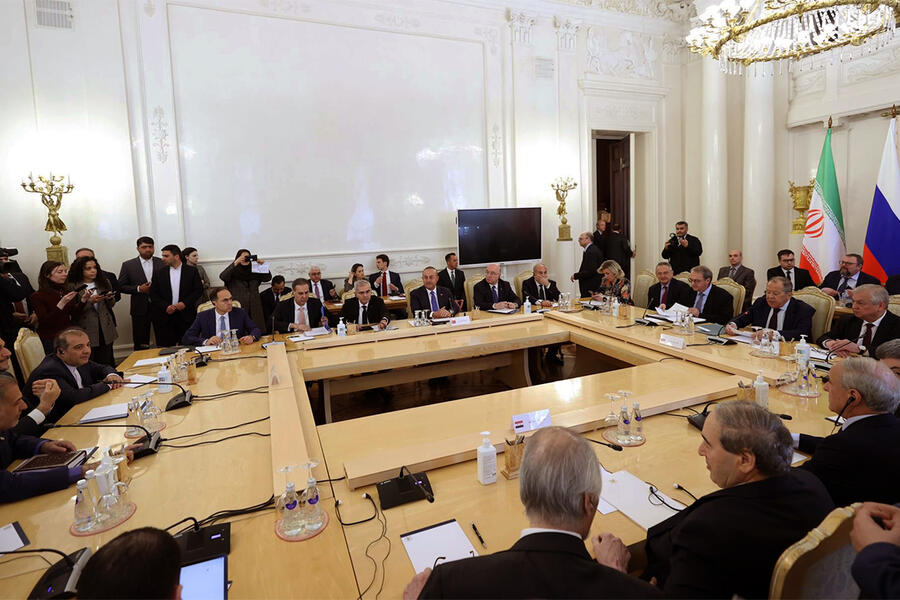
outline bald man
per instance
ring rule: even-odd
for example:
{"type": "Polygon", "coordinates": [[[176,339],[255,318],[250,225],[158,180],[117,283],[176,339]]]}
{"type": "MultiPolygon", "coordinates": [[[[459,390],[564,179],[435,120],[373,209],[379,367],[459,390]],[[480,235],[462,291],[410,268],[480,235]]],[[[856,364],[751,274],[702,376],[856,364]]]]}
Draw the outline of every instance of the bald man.
{"type": "Polygon", "coordinates": [[[742,263],[743,258],[741,250],[737,249],[729,250],[729,265],[720,268],[717,279],[720,280],[727,277],[733,280],[744,287],[746,291],[743,305],[741,310],[745,311],[750,308],[757,283],[754,270],[746,267],[742,263]]]}
{"type": "Polygon", "coordinates": [[[489,264],[485,270],[485,278],[473,287],[473,299],[475,306],[482,310],[517,308],[521,302],[508,282],[500,278],[501,271],[498,264],[489,264]]]}
{"type": "Polygon", "coordinates": [[[552,303],[558,300],[560,295],[556,282],[549,279],[547,266],[541,263],[533,266],[533,276],[523,281],[522,286],[522,291],[523,297],[529,299],[532,304],[536,307],[551,307],[552,303]]]}

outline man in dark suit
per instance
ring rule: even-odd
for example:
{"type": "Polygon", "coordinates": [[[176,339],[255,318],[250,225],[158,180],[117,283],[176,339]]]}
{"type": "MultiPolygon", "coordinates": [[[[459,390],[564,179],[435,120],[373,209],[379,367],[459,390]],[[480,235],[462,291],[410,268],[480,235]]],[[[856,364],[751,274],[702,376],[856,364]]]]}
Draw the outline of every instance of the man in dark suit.
{"type": "MultiPolygon", "coordinates": [[[[20,330],[24,327],[34,329],[37,325],[37,316],[34,312],[28,300],[34,290],[26,275],[20,271],[17,262],[9,260],[8,255],[0,254],[0,337],[8,347],[12,348],[20,330]]],[[[24,385],[24,377],[16,357],[12,356],[12,363],[14,372],[20,385],[24,385]]]]}
{"type": "Polygon", "coordinates": [[[783,276],[790,280],[794,290],[798,290],[815,285],[808,270],[801,268],[795,266],[795,256],[793,251],[789,249],[782,249],[778,253],[779,266],[773,267],[767,270],[767,281],[777,276],[783,276]]]}
{"type": "Polygon", "coordinates": [[[340,300],[339,296],[333,283],[328,279],[323,280],[321,269],[317,266],[312,266],[309,271],[309,279],[311,296],[316,298],[322,303],[331,301],[336,302],[340,300]]]}
{"type": "Polygon", "coordinates": [[[155,245],[153,238],[143,236],[137,239],[137,249],[139,256],[123,262],[118,279],[120,292],[131,296],[130,310],[134,348],[135,351],[149,348],[151,323],[151,306],[150,291],[153,274],[164,266],[163,260],[153,256],[155,245]]]}
{"type": "Polygon", "coordinates": [[[387,327],[390,321],[388,311],[382,299],[373,295],[370,283],[365,280],[357,280],[354,284],[355,297],[347,299],[342,306],[341,315],[347,323],[362,325],[372,324],[379,329],[383,329],[387,327]]]}
{"type": "Polygon", "coordinates": [[[265,323],[261,324],[264,330],[267,334],[272,333],[272,316],[276,305],[280,302],[286,286],[285,279],[282,275],[275,275],[271,281],[271,287],[260,292],[260,299],[265,319],[265,323]]]}
{"type": "Polygon", "coordinates": [[[630,279],[630,260],[634,254],[631,248],[629,240],[621,231],[621,226],[618,224],[614,224],[604,237],[606,238],[603,247],[605,260],[613,260],[623,269],[626,279],[630,279]]]}
{"type": "MultiPolygon", "coordinates": [[[[121,301],[121,292],[118,279],[114,273],[103,270],[102,272],[107,278],[114,293],[114,298],[116,302],[121,301]]],[[[77,250],[75,254],[75,258],[88,257],[97,260],[94,251],[90,248],[84,247],[77,250]]],[[[115,322],[115,315],[112,316],[115,322]]]]}
{"type": "Polygon", "coordinates": [[[380,254],[376,256],[376,272],[367,276],[372,289],[378,295],[384,298],[390,295],[403,295],[403,290],[402,283],[399,274],[389,270],[390,258],[385,254],[380,254]]]}
{"type": "Polygon", "coordinates": [[[845,315],[826,333],[817,341],[819,345],[841,357],[861,353],[868,356],[874,356],[879,345],[890,340],[900,338],[900,318],[887,310],[889,296],[884,288],[879,285],[866,284],[857,287],[853,294],[853,315],[845,315]]]}
{"type": "Polygon", "coordinates": [[[596,229],[591,235],[592,243],[598,247],[605,255],[606,240],[608,235],[608,229],[609,225],[607,221],[603,220],[602,218],[598,218],[596,222],[596,229]]]}
{"type": "Polygon", "coordinates": [[[798,468],[811,472],[822,481],[837,506],[847,506],[855,502],[869,501],[893,504],[900,501],[900,421],[893,415],[900,399],[900,381],[886,365],[871,358],[852,357],[834,364],[824,387],[828,393],[828,406],[831,411],[845,419],[839,432],[823,438],[800,434],[795,445],[800,451],[811,455],[810,459],[798,468]]]}
{"type": "Polygon", "coordinates": [[[858,254],[848,254],[842,257],[839,270],[829,272],[824,278],[819,287],[824,292],[835,298],[839,301],[844,294],[860,285],[870,284],[881,285],[880,281],[875,277],[866,273],[862,272],[863,260],[862,256],[858,254]]]}
{"type": "Polygon", "coordinates": [[[586,440],[564,428],[550,427],[536,431],[526,444],[519,478],[520,496],[530,525],[510,549],[482,556],[438,564],[433,571],[429,567],[415,576],[404,591],[404,598],[650,598],[662,596],[659,590],[626,574],[628,551],[617,537],[609,533],[601,534],[591,539],[596,559],[592,559],[582,541],[588,537],[601,492],[602,478],[598,459],[586,440]]]}
{"type": "Polygon", "coordinates": [[[648,290],[648,312],[658,307],[664,310],[678,303],[684,306],[690,306],[693,300],[693,291],[690,285],[680,280],[674,278],[674,273],[670,264],[666,260],[657,264],[655,273],[659,282],[650,286],[648,290]]]}
{"type": "Polygon", "coordinates": [[[703,265],[690,269],[690,282],[693,292],[688,311],[692,316],[702,318],[710,322],[724,325],[731,320],[734,314],[734,304],[732,295],[717,286],[712,285],[712,271],[703,265]]]}
{"type": "Polygon", "coordinates": [[[533,276],[523,281],[522,286],[522,293],[523,297],[529,299],[533,306],[538,307],[549,307],[560,298],[560,294],[556,282],[550,279],[548,275],[548,269],[545,264],[539,263],[533,267],[533,276]]]}
{"type": "Polygon", "coordinates": [[[279,333],[300,332],[323,326],[327,326],[328,320],[322,304],[317,298],[311,296],[309,281],[303,278],[297,278],[292,283],[292,297],[280,302],[276,307],[273,314],[274,330],[279,333]]]}
{"type": "Polygon", "coordinates": [[[729,253],[729,265],[719,269],[717,280],[728,277],[746,289],[742,311],[748,310],[752,303],[756,285],[756,282],[754,270],[746,267],[742,263],[742,250],[731,250],[729,253]]]}
{"type": "Polygon", "coordinates": [[[580,296],[584,298],[591,298],[591,292],[595,291],[599,291],[602,284],[602,275],[599,273],[599,269],[604,260],[604,256],[602,248],[594,244],[591,234],[585,232],[579,235],[578,242],[583,250],[583,255],[579,271],[573,274],[569,279],[573,282],[577,280],[579,284],[580,296]]]}
{"type": "Polygon", "coordinates": [[[410,295],[410,306],[412,311],[424,310],[431,311],[432,318],[445,318],[453,316],[458,312],[458,308],[450,289],[438,285],[438,279],[437,270],[430,266],[424,269],[422,274],[423,286],[414,289],[410,295]]]}
{"type": "Polygon", "coordinates": [[[91,349],[89,336],[82,328],[71,327],[59,333],[54,341],[54,354],[46,356],[40,364],[30,374],[24,390],[24,397],[30,411],[39,405],[44,386],[44,380],[53,379],[59,385],[61,392],[52,410],[46,416],[47,422],[56,422],[75,405],[90,400],[111,390],[120,388],[124,382],[120,374],[113,367],[90,360],[91,349]]]}
{"type": "Polygon", "coordinates": [[[900,294],[900,273],[889,277],[886,281],[884,286],[890,295],[900,294]]]}
{"type": "Polygon", "coordinates": [[[852,575],[860,589],[860,598],[900,598],[900,507],[884,504],[866,502],[856,510],[850,538],[854,549],[857,553],[851,568],[852,575]]]}
{"type": "Polygon", "coordinates": [[[14,376],[6,371],[0,373],[0,469],[0,503],[17,501],[34,496],[63,489],[82,478],[86,471],[95,467],[96,463],[70,468],[62,467],[19,473],[9,473],[6,469],[14,460],[27,458],[40,454],[60,454],[76,450],[73,443],[63,440],[49,440],[18,433],[16,428],[21,410],[25,407],[20,390],[14,376]]]}
{"type": "MultiPolygon", "coordinates": [[[[59,387],[53,379],[40,381],[43,388],[38,405],[27,413],[23,412],[20,416],[18,424],[13,428],[18,435],[40,435],[44,429],[41,425],[54,406],[60,392],[59,387]]],[[[5,345],[4,341],[0,338],[0,372],[8,371],[12,354],[5,345]]]]}
{"type": "Polygon", "coordinates": [[[458,268],[458,258],[456,254],[452,252],[445,255],[446,268],[438,272],[438,281],[437,285],[450,289],[456,301],[462,301],[462,306],[459,310],[468,311],[465,289],[465,273],[458,268]]]}
{"type": "Polygon", "coordinates": [[[219,333],[229,330],[236,330],[240,344],[252,344],[261,337],[261,331],[242,308],[233,307],[233,299],[230,291],[225,287],[211,288],[209,297],[213,304],[213,308],[200,312],[182,338],[181,343],[189,346],[218,345],[223,341],[219,333]]]}
{"type": "Polygon", "coordinates": [[[496,264],[490,264],[485,269],[485,278],[473,287],[473,302],[475,306],[482,310],[517,308],[521,302],[509,282],[500,279],[500,267],[496,264]]]}
{"type": "Polygon", "coordinates": [[[180,249],[177,245],[171,244],[164,247],[162,251],[162,258],[165,265],[154,273],[150,289],[154,327],[158,345],[163,347],[177,345],[196,317],[196,304],[203,291],[202,281],[196,268],[182,263],[180,249]]]}
{"type": "Polygon", "coordinates": [[[700,264],[700,257],[702,253],[702,242],[696,237],[688,234],[688,223],[680,220],[675,227],[675,234],[666,242],[662,251],[662,257],[668,260],[672,267],[675,274],[687,271],[700,264]]]}
{"type": "Polygon", "coordinates": [[[790,435],[778,416],[750,402],[730,401],[716,405],[704,423],[699,454],[705,458],[711,481],[722,489],[701,497],[685,509],[649,529],[646,542],[647,566],[642,578],[655,577],[667,597],[714,598],[766,598],[775,562],[786,548],[803,537],[835,507],[823,484],[810,473],[790,470],[792,454],[790,435]]]}
{"type": "MultiPolygon", "coordinates": [[[[800,340],[803,334],[809,340],[811,336],[812,319],[815,313],[815,309],[802,301],[792,298],[792,291],[790,281],[783,277],[774,277],[767,283],[765,295],[757,300],[749,311],[745,311],[726,325],[726,332],[730,335],[736,335],[738,329],[750,325],[777,330],[785,340],[800,340]]],[[[763,331],[756,331],[753,339],[761,339],[763,331]]]]}

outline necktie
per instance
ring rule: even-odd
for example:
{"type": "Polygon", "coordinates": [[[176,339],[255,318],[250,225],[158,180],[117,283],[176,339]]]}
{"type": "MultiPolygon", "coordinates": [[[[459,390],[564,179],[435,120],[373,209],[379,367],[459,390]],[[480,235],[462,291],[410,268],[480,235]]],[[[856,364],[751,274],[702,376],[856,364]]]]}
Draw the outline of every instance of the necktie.
{"type": "Polygon", "coordinates": [[[439,309],[438,303],[436,298],[436,294],[434,290],[431,290],[430,293],[431,308],[432,312],[437,312],[439,309]]]}
{"type": "Polygon", "coordinates": [[[546,300],[545,289],[543,285],[539,285],[539,296],[541,300],[546,300]]]}
{"type": "Polygon", "coordinates": [[[668,285],[664,285],[663,287],[662,285],[662,292],[661,296],[660,303],[661,304],[668,306],[667,297],[668,289],[668,285]]]}
{"type": "Polygon", "coordinates": [[[455,287],[455,270],[453,270],[449,272],[450,280],[453,287],[455,287]]]}
{"type": "Polygon", "coordinates": [[[733,279],[735,275],[736,271],[736,269],[735,267],[731,267],[729,271],[729,273],[728,277],[733,279]]]}
{"type": "Polygon", "coordinates": [[[315,296],[320,300],[322,300],[322,294],[319,282],[316,282],[314,288],[315,296]]]}
{"type": "Polygon", "coordinates": [[[382,286],[381,284],[382,291],[381,295],[383,296],[387,296],[388,294],[388,272],[384,272],[382,275],[382,286]]]}
{"type": "Polygon", "coordinates": [[[304,307],[298,307],[297,322],[297,324],[301,325],[305,325],[307,324],[307,320],[304,313],[303,308],[304,307]]]}
{"type": "Polygon", "coordinates": [[[499,298],[497,290],[496,285],[492,285],[491,287],[492,295],[492,300],[494,304],[498,303],[499,302],[499,298]]]}
{"type": "Polygon", "coordinates": [[[863,339],[863,347],[864,345],[868,351],[872,343],[872,335],[873,323],[865,323],[866,330],[863,339]]]}
{"type": "Polygon", "coordinates": [[[220,315],[219,322],[219,332],[223,332],[227,329],[226,320],[224,315],[220,315]]]}
{"type": "Polygon", "coordinates": [[[702,312],[703,302],[705,292],[698,292],[695,300],[694,307],[695,308],[702,312]]]}
{"type": "Polygon", "coordinates": [[[793,270],[785,270],[784,275],[792,284],[793,286],[795,283],[792,274],[793,274],[793,270]]]}
{"type": "Polygon", "coordinates": [[[767,326],[770,329],[777,330],[778,314],[781,309],[779,308],[773,308],[772,313],[767,326]]]}
{"type": "Polygon", "coordinates": [[[367,324],[369,323],[367,311],[367,305],[363,305],[362,308],[362,324],[367,324]]]}
{"type": "Polygon", "coordinates": [[[846,277],[842,277],[839,285],[837,289],[837,293],[841,294],[846,290],[848,282],[848,280],[846,277]]]}
{"type": "Polygon", "coordinates": [[[81,375],[78,369],[72,369],[72,373],[76,382],[78,389],[82,389],[84,387],[81,375]]]}

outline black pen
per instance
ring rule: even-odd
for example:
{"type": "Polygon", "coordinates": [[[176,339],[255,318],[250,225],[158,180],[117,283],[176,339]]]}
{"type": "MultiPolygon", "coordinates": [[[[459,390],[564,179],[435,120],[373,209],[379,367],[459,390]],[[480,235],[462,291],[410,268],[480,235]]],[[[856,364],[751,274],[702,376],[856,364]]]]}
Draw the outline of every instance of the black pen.
{"type": "Polygon", "coordinates": [[[482,546],[486,549],[487,547],[485,542],[477,528],[474,522],[473,523],[472,521],[471,526],[474,532],[482,546]]]}

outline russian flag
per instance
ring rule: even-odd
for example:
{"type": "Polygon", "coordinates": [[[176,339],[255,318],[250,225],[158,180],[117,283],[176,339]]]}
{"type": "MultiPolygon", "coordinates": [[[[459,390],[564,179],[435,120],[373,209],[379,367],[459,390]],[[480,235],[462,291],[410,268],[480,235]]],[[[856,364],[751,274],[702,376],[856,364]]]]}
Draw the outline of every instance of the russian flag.
{"type": "Polygon", "coordinates": [[[863,271],[877,278],[883,283],[889,276],[900,273],[900,167],[896,145],[896,119],[891,119],[880,166],[865,241],[863,271]]]}

